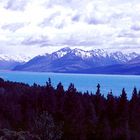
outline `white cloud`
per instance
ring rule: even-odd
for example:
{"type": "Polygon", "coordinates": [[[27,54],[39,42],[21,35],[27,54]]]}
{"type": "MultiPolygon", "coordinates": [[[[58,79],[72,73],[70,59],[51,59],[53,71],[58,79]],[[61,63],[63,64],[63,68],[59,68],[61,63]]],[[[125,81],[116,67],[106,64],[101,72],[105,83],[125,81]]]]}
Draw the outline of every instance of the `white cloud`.
{"type": "Polygon", "coordinates": [[[133,1],[127,0],[90,0],[36,0],[0,0],[0,40],[0,53],[21,54],[32,55],[36,55],[40,53],[53,51],[65,46],[76,47],[88,49],[101,48],[121,48],[128,49],[139,48],[140,38],[140,0],[134,0],[133,1]]]}

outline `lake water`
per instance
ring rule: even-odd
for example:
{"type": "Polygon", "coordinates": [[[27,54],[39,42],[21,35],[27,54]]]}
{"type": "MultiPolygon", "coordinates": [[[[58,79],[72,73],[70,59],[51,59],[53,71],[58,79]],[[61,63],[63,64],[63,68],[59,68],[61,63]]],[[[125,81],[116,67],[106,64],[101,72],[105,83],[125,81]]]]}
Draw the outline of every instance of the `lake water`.
{"type": "Polygon", "coordinates": [[[134,86],[136,86],[139,91],[140,87],[140,76],[128,75],[107,75],[81,74],[68,74],[52,73],[48,73],[30,72],[18,72],[4,71],[0,71],[0,77],[4,78],[6,80],[14,81],[18,82],[22,82],[30,84],[36,83],[38,84],[45,85],[45,84],[49,77],[51,78],[53,86],[56,87],[57,84],[61,81],[64,86],[64,87],[66,90],[70,83],[74,83],[76,88],[80,91],[83,91],[81,92],[87,91],[95,93],[97,84],[100,83],[101,86],[101,90],[102,94],[106,95],[111,89],[114,95],[119,96],[121,92],[122,88],[125,88],[129,98],[131,97],[134,86]]]}

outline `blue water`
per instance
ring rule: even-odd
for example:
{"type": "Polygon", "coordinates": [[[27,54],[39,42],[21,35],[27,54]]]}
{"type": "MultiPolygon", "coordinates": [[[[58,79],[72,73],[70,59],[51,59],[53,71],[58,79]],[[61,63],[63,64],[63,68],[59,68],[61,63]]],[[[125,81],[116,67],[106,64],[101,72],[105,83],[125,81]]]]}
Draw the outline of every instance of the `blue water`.
{"type": "Polygon", "coordinates": [[[83,91],[87,91],[95,93],[97,84],[100,83],[101,87],[101,90],[102,94],[107,95],[108,92],[112,90],[113,94],[117,96],[119,96],[121,92],[122,88],[125,88],[129,98],[131,97],[134,86],[136,86],[139,91],[140,87],[140,76],[128,75],[122,76],[124,75],[103,75],[85,74],[68,74],[52,73],[48,73],[30,72],[18,72],[4,71],[0,71],[0,77],[4,78],[6,80],[14,81],[18,82],[22,82],[30,84],[36,83],[38,84],[45,85],[45,84],[49,77],[51,78],[53,86],[56,87],[57,83],[61,81],[64,86],[65,89],[67,89],[70,83],[74,83],[76,88],[80,91],[85,92],[83,91]]]}

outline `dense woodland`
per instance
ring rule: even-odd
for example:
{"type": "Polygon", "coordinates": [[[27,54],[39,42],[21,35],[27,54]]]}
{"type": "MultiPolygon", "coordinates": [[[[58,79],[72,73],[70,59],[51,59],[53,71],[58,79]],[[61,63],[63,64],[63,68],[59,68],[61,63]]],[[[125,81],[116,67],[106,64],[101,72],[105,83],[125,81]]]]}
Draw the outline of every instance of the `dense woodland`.
{"type": "Polygon", "coordinates": [[[42,86],[35,84],[31,86],[27,84],[14,82],[6,81],[0,78],[0,139],[3,140],[140,140],[140,91],[139,93],[135,87],[132,93],[132,97],[129,101],[127,98],[127,95],[124,88],[120,93],[120,97],[115,97],[112,92],[108,93],[107,97],[104,97],[100,92],[100,86],[98,83],[96,93],[87,93],[89,92],[82,93],[77,91],[73,84],[70,84],[67,90],[64,90],[63,86],[60,82],[55,89],[53,86],[52,86],[50,78],[46,84],[47,85],[42,86]]]}

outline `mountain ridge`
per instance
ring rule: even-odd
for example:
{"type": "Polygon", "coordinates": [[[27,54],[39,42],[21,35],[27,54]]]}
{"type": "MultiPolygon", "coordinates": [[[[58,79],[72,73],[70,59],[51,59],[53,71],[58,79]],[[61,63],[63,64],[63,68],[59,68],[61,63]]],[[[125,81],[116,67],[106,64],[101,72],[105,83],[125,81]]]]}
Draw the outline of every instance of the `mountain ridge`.
{"type": "MultiPolygon", "coordinates": [[[[30,60],[26,63],[25,64],[16,66],[13,70],[26,71],[48,72],[61,72],[68,73],[66,72],[85,73],[99,73],[112,73],[112,69],[111,67],[115,67],[113,69],[114,72],[113,73],[119,73],[119,72],[123,74],[125,70],[118,70],[118,68],[123,69],[129,68],[128,67],[128,66],[133,64],[134,63],[130,61],[132,61],[138,57],[140,57],[140,55],[134,52],[126,54],[123,53],[119,51],[115,52],[111,52],[109,53],[106,51],[102,49],[97,49],[89,51],[81,50],[83,49],[77,49],[63,48],[59,50],[50,54],[46,54],[41,56],[37,56],[30,60]],[[103,69],[105,69],[105,71],[103,72],[103,69]],[[102,72],[101,70],[102,68],[102,72]]],[[[138,64],[137,64],[138,66],[140,65],[138,64]]],[[[131,72],[132,74],[132,69],[131,72]]]]}

